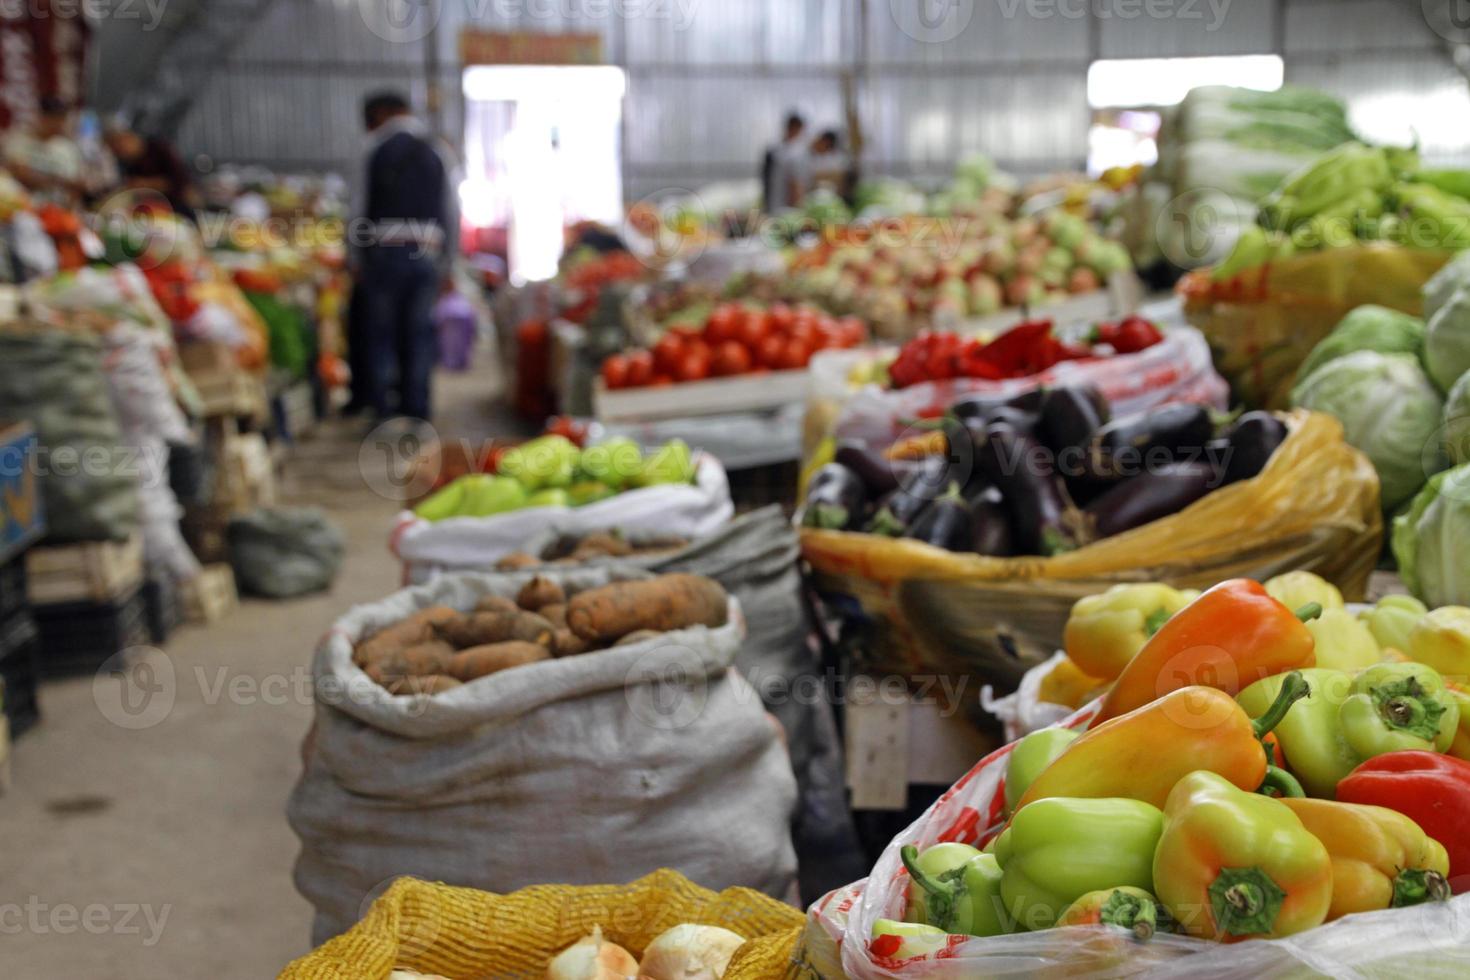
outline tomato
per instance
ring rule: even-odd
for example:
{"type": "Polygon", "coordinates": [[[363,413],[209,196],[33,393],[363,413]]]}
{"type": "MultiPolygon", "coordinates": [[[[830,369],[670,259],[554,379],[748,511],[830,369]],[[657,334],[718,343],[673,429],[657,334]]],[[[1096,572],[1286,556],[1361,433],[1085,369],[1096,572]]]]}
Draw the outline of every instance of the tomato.
{"type": "Polygon", "coordinates": [[[785,342],[777,367],[783,370],[793,370],[805,368],[812,354],[812,346],[794,337],[785,342]]]}
{"type": "Polygon", "coordinates": [[[614,354],[605,359],[601,367],[601,373],[604,384],[609,390],[622,388],[628,385],[629,359],[621,354],[614,354]]]}
{"type": "Polygon", "coordinates": [[[645,386],[650,383],[654,373],[654,357],[648,350],[637,350],[627,355],[627,373],[626,386],[631,387],[645,386]]]}
{"type": "Polygon", "coordinates": [[[844,332],[833,321],[827,320],[819,323],[816,329],[817,342],[816,349],[821,350],[837,348],[844,346],[845,338],[844,332]]]}
{"type": "Polygon", "coordinates": [[[654,365],[659,373],[673,374],[686,348],[686,342],[677,333],[671,332],[661,337],[655,344],[652,350],[654,365]]]}
{"type": "Polygon", "coordinates": [[[748,348],[754,350],[758,348],[760,344],[772,331],[771,319],[765,311],[755,310],[747,310],[741,321],[739,327],[739,333],[736,338],[748,348]]]}
{"type": "Polygon", "coordinates": [[[791,325],[795,315],[791,307],[783,303],[776,303],[769,308],[768,313],[772,328],[779,331],[786,331],[791,325]]]}
{"type": "Polygon", "coordinates": [[[648,384],[652,387],[667,387],[674,384],[674,380],[670,375],[661,373],[654,376],[648,384]]]}
{"type": "Polygon", "coordinates": [[[714,308],[707,319],[705,326],[705,333],[726,334],[732,331],[738,324],[738,309],[732,305],[727,303],[722,303],[714,308]]]}
{"type": "Polygon", "coordinates": [[[674,375],[678,381],[685,382],[703,380],[709,376],[711,365],[711,357],[708,347],[702,344],[697,347],[691,344],[682,355],[674,375]]]}
{"type": "Polygon", "coordinates": [[[804,319],[798,316],[788,333],[788,338],[794,342],[798,342],[808,348],[815,347],[819,341],[819,335],[814,318],[804,319]]]}
{"type": "Polygon", "coordinates": [[[838,325],[844,334],[844,346],[859,346],[865,341],[867,332],[864,322],[860,318],[853,316],[847,316],[838,320],[838,325]]]}
{"type": "Polygon", "coordinates": [[[763,366],[767,368],[777,368],[784,354],[786,343],[783,338],[774,333],[763,338],[755,349],[755,358],[763,366]]]}
{"type": "Polygon", "coordinates": [[[713,373],[718,376],[727,376],[741,374],[749,371],[753,363],[751,353],[746,347],[734,340],[726,340],[715,349],[712,365],[713,373]]]}

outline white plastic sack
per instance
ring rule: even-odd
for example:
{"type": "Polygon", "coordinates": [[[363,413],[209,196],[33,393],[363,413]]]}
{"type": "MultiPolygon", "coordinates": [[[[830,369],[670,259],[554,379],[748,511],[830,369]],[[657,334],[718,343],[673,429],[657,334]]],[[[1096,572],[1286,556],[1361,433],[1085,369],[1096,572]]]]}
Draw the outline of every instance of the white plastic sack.
{"type": "MultiPolygon", "coordinates": [[[[514,595],[532,574],[459,573],[351,610],[325,635],[315,654],[316,738],[286,812],[302,843],[294,882],[317,909],[313,934],[318,943],[352,926],[380,886],[403,874],[502,893],[539,883],[621,883],[667,866],[712,889],[744,885],[783,898],[791,891],[797,866],[788,829],[797,793],[788,757],[754,690],[732,669],[745,629],[738,602],[732,600],[728,625],[671,632],[644,643],[512,668],[435,696],[392,696],[376,685],[350,660],[355,639],[433,604],[469,609],[484,594],[514,595]]],[[[635,570],[579,569],[548,573],[570,591],[647,575],[635,570]]]]}
{"type": "MultiPolygon", "coordinates": [[[[887,390],[869,384],[847,398],[832,433],[838,440],[856,440],[871,446],[888,446],[916,419],[941,413],[958,398],[971,394],[1017,395],[1038,387],[1071,384],[1092,384],[1109,400],[1114,416],[1128,415],[1173,402],[1200,403],[1224,410],[1228,405],[1229,388],[1213,367],[1208,343],[1198,330],[1184,325],[1166,329],[1163,341],[1143,351],[1092,361],[1062,362],[1047,371],[1025,378],[997,381],[964,378],[920,383],[903,389],[887,390]]],[[[814,399],[846,391],[846,377],[856,353],[838,352],[815,356],[812,363],[814,399]]]]}
{"type": "Polygon", "coordinates": [[[986,684],[981,693],[982,707],[1002,722],[1006,742],[1012,742],[1032,732],[1060,722],[1073,712],[1069,707],[1040,700],[1040,687],[1043,680],[1068,655],[1059,651],[1048,660],[1031,668],[1024,673],[1016,690],[1003,698],[994,698],[991,686],[986,684]]]}
{"type": "MultiPolygon", "coordinates": [[[[1012,978],[1047,976],[1114,978],[1137,976],[1218,980],[1328,976],[1335,978],[1456,977],[1470,975],[1470,894],[1442,903],[1356,915],[1284,939],[1249,941],[1227,945],[1182,936],[1158,935],[1141,945],[1120,931],[1101,926],[1058,929],[987,938],[951,936],[947,947],[935,955],[899,961],[871,955],[868,945],[876,919],[903,919],[908,881],[898,851],[910,843],[922,850],[939,842],[956,841],[981,845],[999,832],[1004,821],[1002,779],[1011,748],[1008,744],[987,756],[886,847],[869,877],[826,896],[809,908],[805,960],[824,977],[836,980],[844,975],[832,969],[835,962],[850,980],[955,980],[979,977],[1012,978]]],[[[1102,708],[1100,698],[1060,722],[1062,727],[1084,731],[1102,708]]]]}
{"type": "Polygon", "coordinates": [[[726,472],[717,458],[702,452],[695,455],[695,483],[658,485],[632,490],[598,502],[574,508],[552,507],[529,508],[490,517],[457,517],[430,523],[409,511],[400,512],[390,536],[389,548],[404,564],[404,583],[423,583],[440,571],[487,568],[506,554],[521,549],[533,536],[553,527],[565,533],[584,533],[616,526],[627,532],[651,532],[687,538],[703,537],[722,527],[734,514],[726,472]]]}

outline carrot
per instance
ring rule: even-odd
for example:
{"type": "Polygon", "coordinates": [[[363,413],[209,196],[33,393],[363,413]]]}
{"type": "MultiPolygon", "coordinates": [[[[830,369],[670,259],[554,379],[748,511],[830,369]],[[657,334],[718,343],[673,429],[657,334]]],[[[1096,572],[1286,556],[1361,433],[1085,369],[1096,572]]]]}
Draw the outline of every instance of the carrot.
{"type": "Polygon", "coordinates": [[[635,631],[647,629],[661,632],[701,625],[713,627],[723,625],[727,618],[727,595],[718,583],[702,576],[681,573],[662,576],[650,580],[619,582],[577,593],[568,603],[567,620],[571,631],[595,644],[605,644],[635,631]]]}
{"type": "Polygon", "coordinates": [[[556,630],[554,641],[554,650],[557,657],[571,656],[589,652],[592,648],[589,642],[578,636],[569,629],[564,627],[556,630]]]}
{"type": "Polygon", "coordinates": [[[430,640],[392,651],[368,662],[368,666],[376,668],[383,676],[392,677],[403,675],[428,675],[444,673],[455,649],[441,640],[430,640]]]}
{"type": "Polygon", "coordinates": [[[400,621],[383,628],[358,642],[354,650],[353,660],[360,666],[378,659],[401,648],[433,638],[432,628],[434,624],[444,622],[459,616],[457,611],[447,606],[439,605],[420,610],[400,621]]]}
{"type": "Polygon", "coordinates": [[[520,590],[516,598],[516,604],[522,609],[536,611],[546,606],[566,603],[566,596],[560,585],[545,576],[537,575],[527,582],[520,590]]]}
{"type": "Polygon", "coordinates": [[[518,611],[514,612],[480,612],[438,624],[434,627],[439,637],[460,649],[514,640],[541,644],[549,647],[555,630],[546,619],[534,613],[518,611]]]}
{"type": "Polygon", "coordinates": [[[892,444],[883,454],[885,458],[892,460],[917,460],[932,456],[943,455],[948,452],[948,439],[946,433],[940,429],[917,434],[903,438],[892,444]]]}
{"type": "Polygon", "coordinates": [[[499,595],[484,595],[475,605],[473,612],[496,612],[511,613],[518,612],[519,608],[514,600],[508,597],[499,595]]]}
{"type": "Polygon", "coordinates": [[[387,686],[389,693],[396,695],[435,695],[461,686],[462,682],[452,677],[442,674],[434,674],[425,676],[410,676],[400,678],[387,686]]]}
{"type": "Polygon", "coordinates": [[[543,645],[521,641],[508,641],[470,647],[455,654],[450,662],[448,674],[462,681],[468,681],[513,667],[548,659],[551,655],[549,650],[543,645]]]}

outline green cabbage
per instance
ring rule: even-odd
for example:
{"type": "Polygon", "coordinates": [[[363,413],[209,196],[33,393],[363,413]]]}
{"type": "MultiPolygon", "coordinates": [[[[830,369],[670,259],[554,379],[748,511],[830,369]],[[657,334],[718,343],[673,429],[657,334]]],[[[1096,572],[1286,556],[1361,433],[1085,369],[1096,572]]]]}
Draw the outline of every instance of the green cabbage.
{"type": "Polygon", "coordinates": [[[1450,301],[1451,297],[1465,285],[1470,285],[1470,249],[1458,254],[1427,281],[1422,291],[1423,299],[1423,315],[1426,320],[1433,317],[1436,312],[1450,301]]]}
{"type": "Polygon", "coordinates": [[[1448,391],[1470,367],[1470,289],[1462,288],[1454,293],[1447,303],[1438,308],[1428,323],[1426,331],[1424,362],[1432,378],[1442,391],[1448,391]]]}
{"type": "Polygon", "coordinates": [[[1318,368],[1332,360],[1359,350],[1422,355],[1426,329],[1424,321],[1404,313],[1376,305],[1364,305],[1351,310],[1324,339],[1310,352],[1298,371],[1298,378],[1306,378],[1318,368]]]}
{"type": "Polygon", "coordinates": [[[1341,420],[1347,441],[1371,459],[1380,477],[1382,507],[1390,512],[1416,492],[1430,475],[1446,467],[1439,439],[1443,402],[1416,358],[1406,354],[1385,354],[1374,351],[1360,351],[1331,360],[1298,383],[1291,396],[1294,405],[1330,414],[1341,420]]]}
{"type": "Polygon", "coordinates": [[[1434,476],[1414,499],[1410,508],[1393,520],[1392,547],[1402,579],[1411,592],[1431,607],[1470,604],[1470,550],[1462,545],[1470,531],[1470,465],[1462,465],[1434,476]]]}
{"type": "Polygon", "coordinates": [[[1470,462],[1470,372],[1466,372],[1454,385],[1447,396],[1443,413],[1444,439],[1445,452],[1454,466],[1470,462]]]}

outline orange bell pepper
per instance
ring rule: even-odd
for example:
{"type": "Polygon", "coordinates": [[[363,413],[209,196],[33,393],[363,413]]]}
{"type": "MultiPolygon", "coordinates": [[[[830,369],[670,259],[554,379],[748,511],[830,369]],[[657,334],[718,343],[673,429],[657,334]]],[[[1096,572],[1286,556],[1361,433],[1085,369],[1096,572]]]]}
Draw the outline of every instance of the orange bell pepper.
{"type": "Polygon", "coordinates": [[[1282,800],[1296,814],[1305,828],[1325,846],[1331,858],[1333,877],[1332,897],[1327,919],[1332,920],[1351,913],[1401,907],[1450,898],[1448,855],[1443,845],[1429,837],[1411,818],[1385,807],[1303,798],[1282,800]]]}
{"type": "Polygon", "coordinates": [[[1302,795],[1293,778],[1269,764],[1261,739],[1284,717],[1292,704],[1308,693],[1307,683],[1293,672],[1284,683],[1275,703],[1254,722],[1228,694],[1213,688],[1197,686],[1175,691],[1141,708],[1093,728],[1077,739],[1033,780],[1012,811],[1016,813],[1032,801],[1052,797],[1125,797],[1163,806],[1177,781],[1198,769],[1216,773],[1240,790],[1255,791],[1268,781],[1289,795],[1302,795]]]}
{"type": "Polygon", "coordinates": [[[1246,939],[1280,937],[1311,929],[1325,921],[1333,894],[1333,866],[1326,848],[1283,801],[1241,790],[1213,772],[1194,772],[1180,780],[1170,793],[1165,808],[1165,828],[1154,856],[1154,892],[1188,935],[1229,943],[1246,939]]]}
{"type": "Polygon", "coordinates": [[[1104,721],[1135,710],[1172,691],[1192,685],[1203,685],[1234,694],[1260,679],[1315,664],[1314,637],[1295,613],[1267,594],[1261,584],[1244,578],[1220,583],[1172,616],[1152,637],[1125,668],[1104,700],[1099,720],[1104,721]]]}

